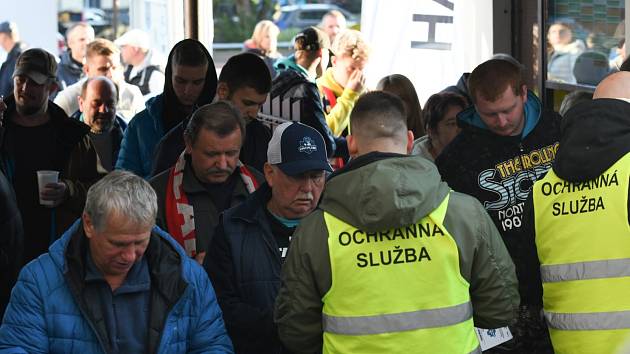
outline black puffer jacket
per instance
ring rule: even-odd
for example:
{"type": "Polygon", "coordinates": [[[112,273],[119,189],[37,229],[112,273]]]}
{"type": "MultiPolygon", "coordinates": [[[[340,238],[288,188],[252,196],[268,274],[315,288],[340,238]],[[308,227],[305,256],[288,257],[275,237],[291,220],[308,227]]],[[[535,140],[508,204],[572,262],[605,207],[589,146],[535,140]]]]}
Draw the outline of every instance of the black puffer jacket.
{"type": "Polygon", "coordinates": [[[347,156],[347,150],[346,142],[344,138],[335,138],[332,133],[326,122],[319,92],[316,83],[309,80],[304,74],[297,71],[290,67],[280,71],[272,83],[272,89],[270,94],[272,99],[279,96],[283,99],[290,98],[295,101],[300,100],[300,122],[314,128],[321,134],[324,139],[328,156],[347,156]]]}

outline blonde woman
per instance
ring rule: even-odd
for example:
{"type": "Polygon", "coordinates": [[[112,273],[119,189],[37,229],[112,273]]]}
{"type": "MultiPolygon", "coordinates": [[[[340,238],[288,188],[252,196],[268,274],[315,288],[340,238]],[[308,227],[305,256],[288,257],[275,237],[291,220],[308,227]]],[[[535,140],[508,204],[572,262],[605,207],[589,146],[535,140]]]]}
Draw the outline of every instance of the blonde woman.
{"type": "Polygon", "coordinates": [[[353,30],[346,30],[341,32],[336,36],[331,48],[334,55],[331,59],[332,67],[327,69],[323,76],[316,80],[323,100],[327,123],[335,136],[347,136],[348,130],[350,113],[358,97],[364,90],[365,79],[363,74],[363,70],[369,59],[370,48],[359,31],[353,30]]]}
{"type": "Polygon", "coordinates": [[[277,41],[280,30],[272,21],[264,20],[257,23],[255,27],[251,38],[244,43],[245,51],[253,53],[261,57],[265,62],[271,74],[272,78],[274,78],[276,73],[273,67],[275,61],[282,56],[277,50],[277,41]]]}

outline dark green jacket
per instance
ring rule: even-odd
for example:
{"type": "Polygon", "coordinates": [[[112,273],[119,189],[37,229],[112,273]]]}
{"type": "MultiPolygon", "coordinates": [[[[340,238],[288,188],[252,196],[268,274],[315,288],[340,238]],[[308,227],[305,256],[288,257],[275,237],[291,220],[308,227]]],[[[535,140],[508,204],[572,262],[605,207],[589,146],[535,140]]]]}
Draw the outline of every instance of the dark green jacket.
{"type": "MultiPolygon", "coordinates": [[[[364,231],[380,231],[412,224],[436,209],[449,191],[448,185],[441,181],[438,171],[432,163],[422,157],[379,153],[371,153],[353,160],[339,173],[332,176],[327,183],[319,207],[301,222],[294,235],[282,275],[283,283],[276,302],[275,318],[281,340],[288,349],[297,353],[321,352],[322,342],[322,298],[331,287],[332,280],[327,240],[328,234],[323,215],[324,211],[364,231]]],[[[519,301],[516,276],[514,266],[497,230],[481,204],[475,198],[456,192],[451,192],[444,224],[457,243],[461,275],[469,282],[475,326],[486,328],[496,328],[508,325],[515,319],[519,301]]]]}

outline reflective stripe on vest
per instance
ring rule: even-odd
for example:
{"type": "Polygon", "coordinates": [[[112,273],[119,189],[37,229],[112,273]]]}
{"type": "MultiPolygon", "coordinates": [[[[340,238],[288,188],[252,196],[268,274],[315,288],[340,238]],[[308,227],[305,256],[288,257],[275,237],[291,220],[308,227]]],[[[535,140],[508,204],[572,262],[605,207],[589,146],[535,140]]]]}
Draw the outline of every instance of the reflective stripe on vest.
{"type": "Polygon", "coordinates": [[[323,327],[324,331],[338,334],[351,335],[364,335],[403,331],[415,329],[450,326],[467,320],[472,318],[473,311],[471,302],[445,308],[415,311],[411,312],[373,316],[342,317],[323,315],[323,327]]]}
{"type": "Polygon", "coordinates": [[[595,179],[585,182],[574,183],[561,180],[551,169],[543,179],[536,182],[533,188],[535,218],[536,242],[543,288],[543,300],[545,317],[548,323],[555,353],[613,353],[630,335],[630,274],[630,227],[628,223],[628,192],[630,173],[630,152],[595,179]]]}
{"type": "Polygon", "coordinates": [[[630,276],[630,258],[618,259],[584,262],[580,262],[568,264],[544,265],[540,266],[541,277],[543,282],[552,282],[580,280],[620,277],[625,277],[630,276]]]}
{"type": "Polygon", "coordinates": [[[599,330],[607,330],[626,329],[630,328],[630,311],[619,311],[617,312],[583,313],[568,314],[545,312],[545,316],[550,327],[556,329],[570,331],[599,330]]]}
{"type": "Polygon", "coordinates": [[[415,223],[395,229],[374,232],[358,229],[326,212],[324,216],[328,231],[328,241],[332,279],[331,287],[322,299],[323,305],[324,353],[410,353],[415,352],[440,353],[464,353],[481,352],[474,329],[468,282],[461,276],[459,265],[459,253],[456,242],[443,226],[449,199],[448,194],[436,210],[415,223]]]}

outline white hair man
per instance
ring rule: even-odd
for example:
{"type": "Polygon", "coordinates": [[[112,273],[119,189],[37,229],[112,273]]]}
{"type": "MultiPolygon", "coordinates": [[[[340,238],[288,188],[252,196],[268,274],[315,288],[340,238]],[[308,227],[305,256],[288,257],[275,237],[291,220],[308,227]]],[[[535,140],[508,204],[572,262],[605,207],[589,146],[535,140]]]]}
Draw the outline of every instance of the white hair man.
{"type": "Polygon", "coordinates": [[[50,247],[49,252],[23,268],[0,330],[0,348],[20,349],[29,352],[65,352],[70,348],[77,352],[162,352],[166,353],[201,352],[232,353],[232,346],[226,332],[211,284],[203,269],[190,259],[169,235],[154,226],[157,209],[156,194],[147,182],[129,172],[114,171],[89,188],[82,217],[50,247]]]}

